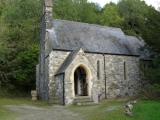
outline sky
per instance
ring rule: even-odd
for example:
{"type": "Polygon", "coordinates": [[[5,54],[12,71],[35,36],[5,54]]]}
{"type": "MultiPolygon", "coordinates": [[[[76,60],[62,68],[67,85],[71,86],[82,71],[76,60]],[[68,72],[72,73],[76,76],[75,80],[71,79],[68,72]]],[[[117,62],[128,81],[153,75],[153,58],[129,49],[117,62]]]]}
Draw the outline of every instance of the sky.
{"type": "MultiPolygon", "coordinates": [[[[102,7],[107,3],[112,2],[116,3],[120,0],[87,0],[91,2],[95,2],[99,4],[100,4],[101,8],[102,7]]],[[[153,6],[157,9],[159,6],[160,8],[160,0],[144,0],[148,5],[152,5],[153,6]]]]}

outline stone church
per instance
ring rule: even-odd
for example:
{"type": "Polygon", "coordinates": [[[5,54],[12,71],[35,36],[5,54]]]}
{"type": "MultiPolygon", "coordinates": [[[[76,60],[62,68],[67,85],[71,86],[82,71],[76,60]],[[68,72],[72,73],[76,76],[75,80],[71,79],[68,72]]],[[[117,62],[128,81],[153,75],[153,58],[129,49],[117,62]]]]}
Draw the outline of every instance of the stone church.
{"type": "Polygon", "coordinates": [[[83,104],[83,102],[97,103],[104,99],[125,97],[128,96],[137,96],[141,86],[140,61],[145,57],[141,49],[145,45],[143,41],[133,36],[129,36],[125,35],[123,31],[119,28],[110,27],[91,24],[62,20],[53,19],[52,13],[52,9],[53,5],[52,0],[44,0],[44,7],[42,20],[41,37],[40,46],[41,44],[40,57],[40,61],[38,66],[37,64],[37,80],[36,84],[38,93],[40,99],[48,101],[51,103],[55,103],[64,105],[80,103],[83,104]]]}

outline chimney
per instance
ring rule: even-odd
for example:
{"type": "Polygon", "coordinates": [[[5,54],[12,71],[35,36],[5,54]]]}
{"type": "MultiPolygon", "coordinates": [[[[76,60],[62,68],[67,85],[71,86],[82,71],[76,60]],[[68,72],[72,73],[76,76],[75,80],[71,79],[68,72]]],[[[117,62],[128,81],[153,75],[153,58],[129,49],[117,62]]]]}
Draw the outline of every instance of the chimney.
{"type": "Polygon", "coordinates": [[[52,24],[53,18],[52,19],[53,15],[52,13],[53,7],[52,9],[53,5],[53,1],[51,0],[44,0],[44,8],[43,12],[45,17],[46,29],[51,29],[52,28],[52,24]]]}

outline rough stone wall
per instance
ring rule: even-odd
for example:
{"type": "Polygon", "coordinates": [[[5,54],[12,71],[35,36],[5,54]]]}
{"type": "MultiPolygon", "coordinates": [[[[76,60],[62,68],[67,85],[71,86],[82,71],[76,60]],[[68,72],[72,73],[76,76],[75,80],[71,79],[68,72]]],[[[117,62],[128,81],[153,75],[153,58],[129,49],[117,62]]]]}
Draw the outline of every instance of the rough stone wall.
{"type": "Polygon", "coordinates": [[[121,97],[128,96],[132,96],[137,95],[138,91],[139,90],[141,81],[140,80],[140,65],[139,58],[135,57],[124,56],[106,55],[105,54],[105,59],[106,63],[105,67],[106,77],[106,87],[107,97],[110,98],[121,97]],[[124,64],[125,61],[125,66],[124,64]]]}
{"type": "MultiPolygon", "coordinates": [[[[96,79],[95,83],[98,90],[98,94],[100,98],[99,98],[100,100],[105,98],[105,76],[106,78],[106,97],[108,98],[112,98],[129,96],[133,96],[137,95],[141,86],[140,66],[140,62],[138,57],[130,56],[111,55],[105,55],[105,59],[103,55],[97,54],[89,54],[87,53],[86,55],[93,65],[96,70],[97,70],[97,61],[100,61],[100,79],[96,78],[94,79],[96,79]],[[105,66],[105,70],[104,69],[104,64],[105,66]],[[104,62],[105,60],[105,64],[104,62]],[[105,72],[104,74],[104,70],[105,72]]],[[[97,74],[96,72],[95,74],[97,74]]]]}
{"type": "Polygon", "coordinates": [[[39,91],[40,87],[39,89],[40,80],[40,76],[39,65],[40,64],[36,65],[36,89],[39,95],[39,91]]]}
{"type": "MultiPolygon", "coordinates": [[[[94,102],[98,102],[99,98],[100,100],[105,98],[105,91],[106,93],[106,97],[109,98],[123,97],[128,96],[132,96],[137,95],[141,83],[140,78],[139,58],[138,57],[130,56],[108,55],[97,54],[87,53],[78,53],[69,67],[66,69],[65,74],[65,104],[69,104],[73,103],[74,97],[74,89],[73,72],[79,65],[83,65],[86,70],[87,74],[91,77],[86,79],[90,81],[90,83],[89,88],[90,92],[89,96],[93,99],[94,102]],[[100,64],[99,69],[99,73],[100,75],[98,79],[97,72],[97,62],[98,60],[100,64]],[[105,85],[105,79],[106,81],[106,88],[105,85]]],[[[57,82],[57,80],[62,80],[62,77],[60,77],[56,78],[55,75],[57,71],[61,66],[70,53],[71,52],[59,51],[52,51],[50,55],[49,56],[49,82],[48,87],[49,85],[49,99],[51,103],[53,103],[57,100],[61,100],[60,101],[55,103],[62,103],[62,94],[56,94],[58,93],[62,93],[62,91],[58,88],[62,88],[61,83],[57,82]]]]}
{"type": "MultiPolygon", "coordinates": [[[[94,67],[96,71],[92,74],[95,74],[95,82],[94,84],[97,91],[98,89],[97,93],[99,97],[100,100],[105,98],[105,86],[104,82],[105,84],[105,78],[104,80],[105,75],[104,68],[104,56],[101,54],[94,54],[86,53],[86,55],[90,62],[94,67]],[[97,64],[99,60],[99,70],[98,70],[98,66],[97,64]],[[98,73],[99,71],[99,79],[98,77],[98,73]]],[[[96,92],[94,89],[92,90],[96,92]]]]}
{"type": "Polygon", "coordinates": [[[41,35],[40,46],[40,50],[39,67],[39,83],[37,87],[38,89],[39,98],[43,100],[48,100],[48,89],[49,91],[48,86],[48,61],[47,54],[46,54],[48,50],[47,46],[44,46],[48,44],[48,40],[49,38],[47,29],[51,29],[52,27],[52,5],[54,5],[50,3],[52,3],[52,0],[44,0],[43,3],[44,1],[43,11],[41,27],[41,35]]]}
{"type": "Polygon", "coordinates": [[[49,82],[49,73],[48,72],[49,68],[48,64],[49,66],[49,59],[48,56],[45,60],[45,66],[44,70],[45,68],[44,81],[44,90],[43,95],[45,100],[48,100],[49,96],[48,92],[49,90],[48,84],[49,82]]]}
{"type": "Polygon", "coordinates": [[[49,85],[48,83],[49,89],[49,102],[54,103],[58,101],[55,101],[59,98],[58,97],[56,94],[56,90],[57,92],[56,88],[56,84],[55,75],[57,71],[63,63],[65,59],[66,59],[70,52],[56,51],[52,51],[49,56],[49,85]]]}
{"type": "Polygon", "coordinates": [[[43,93],[44,89],[44,76],[45,70],[44,69],[45,65],[44,62],[45,64],[44,59],[42,56],[43,56],[41,52],[40,62],[39,69],[39,80],[38,84],[39,82],[37,89],[38,87],[38,95],[40,99],[44,100],[44,93],[43,95],[44,91],[43,93]]]}
{"type": "Polygon", "coordinates": [[[38,97],[43,100],[48,100],[48,89],[49,91],[48,85],[48,81],[49,77],[48,79],[49,74],[48,73],[48,67],[49,69],[48,64],[49,59],[47,58],[42,60],[44,61],[44,64],[41,63],[41,65],[37,65],[36,68],[36,88],[38,93],[38,97]]]}
{"type": "Polygon", "coordinates": [[[55,77],[56,90],[57,102],[57,103],[63,105],[64,103],[64,74],[60,74],[56,76],[55,77]]]}

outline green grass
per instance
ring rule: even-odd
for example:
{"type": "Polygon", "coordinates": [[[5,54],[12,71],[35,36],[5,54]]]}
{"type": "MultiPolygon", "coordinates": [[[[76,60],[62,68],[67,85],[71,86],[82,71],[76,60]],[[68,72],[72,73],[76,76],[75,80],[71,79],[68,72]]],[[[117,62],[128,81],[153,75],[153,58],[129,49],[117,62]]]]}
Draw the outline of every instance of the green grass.
{"type": "Polygon", "coordinates": [[[5,109],[0,106],[0,120],[10,120],[12,119],[10,118],[15,119],[16,115],[16,113],[13,113],[5,109]]]}
{"type": "Polygon", "coordinates": [[[160,120],[160,100],[159,102],[157,101],[142,101],[140,102],[136,105],[134,110],[135,116],[133,120],[160,120]]]}
{"type": "MultiPolygon", "coordinates": [[[[86,120],[160,120],[160,102],[154,101],[138,101],[138,102],[134,107],[134,115],[133,117],[129,117],[124,114],[124,110],[123,107],[126,102],[121,100],[111,100],[109,101],[105,101],[98,105],[94,106],[70,106],[66,108],[70,109],[70,110],[80,114],[86,120]]],[[[7,105],[22,105],[24,104],[33,106],[44,107],[48,108],[50,106],[45,102],[40,101],[34,102],[32,101],[28,98],[0,98],[0,120],[14,120],[18,114],[7,110],[4,106],[7,105]]]]}
{"type": "Polygon", "coordinates": [[[70,110],[77,112],[87,120],[160,120],[160,102],[152,101],[139,101],[134,107],[134,115],[133,117],[129,117],[124,114],[124,110],[123,107],[125,103],[124,101],[105,101],[99,105],[95,106],[86,106],[80,107],[76,106],[72,106],[68,109],[72,109],[70,110]],[[116,109],[109,111],[108,112],[108,108],[116,108],[116,109]]]}
{"type": "Polygon", "coordinates": [[[0,120],[14,120],[18,114],[10,111],[8,110],[3,106],[8,105],[21,105],[25,104],[35,106],[44,107],[48,107],[48,104],[45,102],[38,101],[34,102],[32,101],[28,98],[0,98],[0,120]]]}

